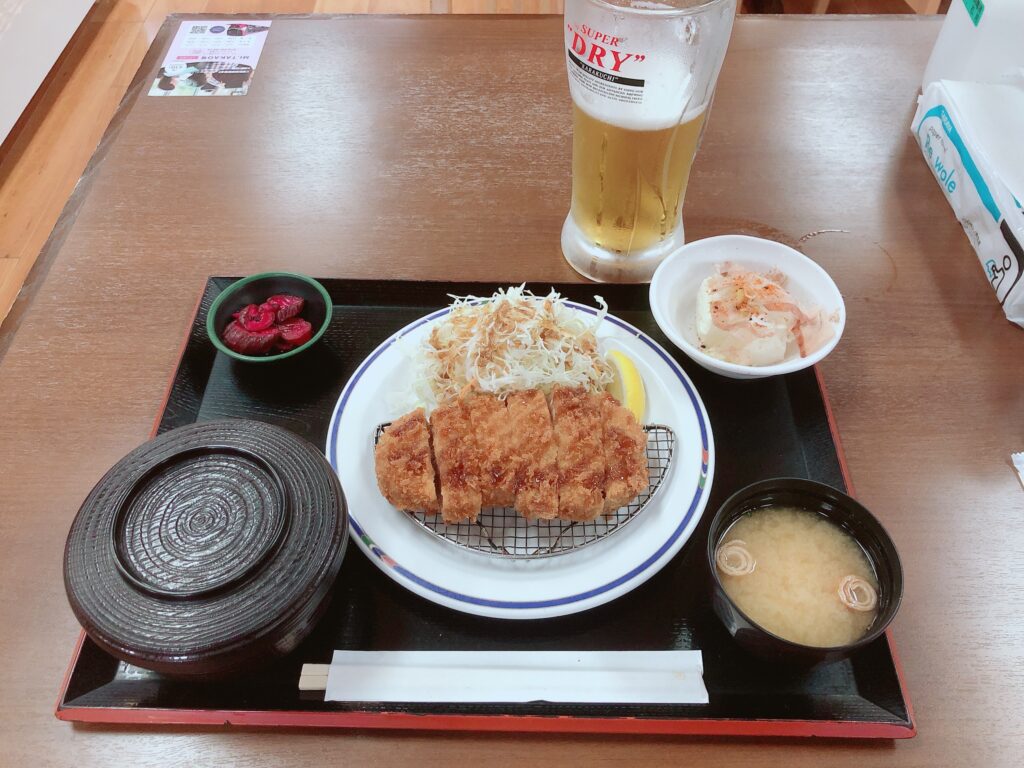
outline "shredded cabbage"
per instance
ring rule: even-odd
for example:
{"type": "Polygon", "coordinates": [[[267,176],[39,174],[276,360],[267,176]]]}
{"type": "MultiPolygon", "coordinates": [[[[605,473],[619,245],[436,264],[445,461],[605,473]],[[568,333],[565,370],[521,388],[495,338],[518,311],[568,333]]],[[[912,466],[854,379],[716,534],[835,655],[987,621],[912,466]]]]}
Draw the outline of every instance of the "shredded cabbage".
{"type": "Polygon", "coordinates": [[[612,371],[599,352],[595,331],[607,314],[608,306],[600,296],[594,296],[600,310],[592,317],[565,305],[565,299],[554,290],[540,298],[524,288],[526,284],[497,291],[492,297],[454,296],[450,314],[437,324],[421,345],[415,358],[414,388],[417,399],[429,408],[457,396],[469,387],[503,397],[512,391],[536,388],[549,394],[552,387],[558,384],[595,391],[605,388],[613,379],[612,371]]]}

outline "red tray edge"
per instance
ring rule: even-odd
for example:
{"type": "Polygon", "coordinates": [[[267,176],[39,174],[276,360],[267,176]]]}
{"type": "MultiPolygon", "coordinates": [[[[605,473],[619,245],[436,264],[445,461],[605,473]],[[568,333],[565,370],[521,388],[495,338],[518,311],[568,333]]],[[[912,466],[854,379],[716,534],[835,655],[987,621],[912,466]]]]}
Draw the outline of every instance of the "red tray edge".
{"type": "MultiPolygon", "coordinates": [[[[699,719],[673,720],[626,718],[591,718],[508,715],[424,715],[396,712],[325,712],[198,710],[177,710],[146,708],[86,708],[62,706],[73,670],[87,634],[81,630],[63,679],[54,712],[57,719],[72,722],[119,724],[178,725],[225,725],[299,728],[306,727],[484,731],[503,732],[605,733],[666,735],[808,737],[878,739],[909,739],[917,735],[916,719],[892,631],[885,632],[909,718],[908,726],[875,722],[699,719]]],[[[827,388],[819,366],[813,366],[842,472],[850,497],[855,494],[827,388]]],[[[198,298],[149,436],[155,436],[191,335],[192,323],[205,293],[205,284],[198,298]]]]}
{"type": "MultiPolygon", "coordinates": [[[[827,387],[819,365],[814,365],[814,371],[825,409],[830,431],[835,445],[842,475],[847,488],[848,496],[857,497],[851,478],[842,442],[832,407],[827,387]]],[[[902,662],[897,649],[891,626],[885,633],[899,682],[901,694],[906,705],[909,723],[909,737],[916,735],[917,730],[915,713],[906,683],[902,662]]]]}
{"type": "Polygon", "coordinates": [[[162,725],[215,725],[332,728],[442,730],[502,732],[631,734],[772,737],[801,737],[895,739],[912,738],[916,733],[916,727],[874,722],[857,723],[766,720],[741,721],[705,719],[683,720],[666,720],[629,718],[592,718],[503,715],[422,715],[398,712],[328,712],[260,711],[136,709],[58,707],[56,715],[59,720],[93,723],[162,725]]]}

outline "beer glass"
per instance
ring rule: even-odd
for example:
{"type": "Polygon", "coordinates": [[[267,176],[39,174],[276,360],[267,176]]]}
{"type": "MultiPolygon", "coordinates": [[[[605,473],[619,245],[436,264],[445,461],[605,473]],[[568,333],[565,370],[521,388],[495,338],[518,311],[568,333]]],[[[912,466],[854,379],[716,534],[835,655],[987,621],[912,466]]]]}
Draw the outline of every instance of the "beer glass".
{"type": "Polygon", "coordinates": [[[562,254],[577,271],[593,280],[608,282],[648,282],[663,259],[684,242],[682,207],[691,165],[698,148],[729,39],[737,0],[565,0],[564,22],[567,67],[573,110],[572,203],[561,234],[562,254]]]}

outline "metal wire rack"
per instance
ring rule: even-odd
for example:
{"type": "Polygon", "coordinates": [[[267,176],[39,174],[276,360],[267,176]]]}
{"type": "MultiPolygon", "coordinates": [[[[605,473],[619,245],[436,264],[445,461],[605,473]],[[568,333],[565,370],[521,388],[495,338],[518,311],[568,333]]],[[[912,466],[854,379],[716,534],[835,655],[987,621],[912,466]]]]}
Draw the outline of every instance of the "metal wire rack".
{"type": "MultiPolygon", "coordinates": [[[[591,521],[545,520],[527,520],[512,507],[484,507],[476,521],[447,524],[437,515],[406,511],[408,515],[430,533],[453,545],[485,554],[515,559],[532,559],[553,556],[577,550],[602,539],[621,529],[644,509],[656,494],[666,478],[672,462],[676,437],[668,426],[652,424],[643,427],[647,437],[646,451],[649,474],[649,487],[627,505],[591,521]]],[[[374,437],[374,446],[389,423],[378,425],[374,437]]]]}

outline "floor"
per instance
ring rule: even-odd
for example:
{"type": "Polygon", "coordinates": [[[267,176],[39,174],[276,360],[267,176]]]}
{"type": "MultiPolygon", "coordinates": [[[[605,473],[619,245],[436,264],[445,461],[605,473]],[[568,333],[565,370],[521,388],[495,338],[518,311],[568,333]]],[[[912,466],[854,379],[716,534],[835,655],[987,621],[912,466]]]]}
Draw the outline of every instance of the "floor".
{"type": "MultiPolygon", "coordinates": [[[[165,16],[172,12],[240,13],[255,12],[288,13],[562,13],[562,0],[99,0],[6,141],[0,147],[0,321],[8,315],[60,213],[165,16]]],[[[830,0],[830,13],[910,13],[914,8],[903,0],[830,0]]],[[[810,13],[820,0],[741,0],[741,10],[810,13]]],[[[909,0],[915,7],[924,0],[909,0]]]]}

